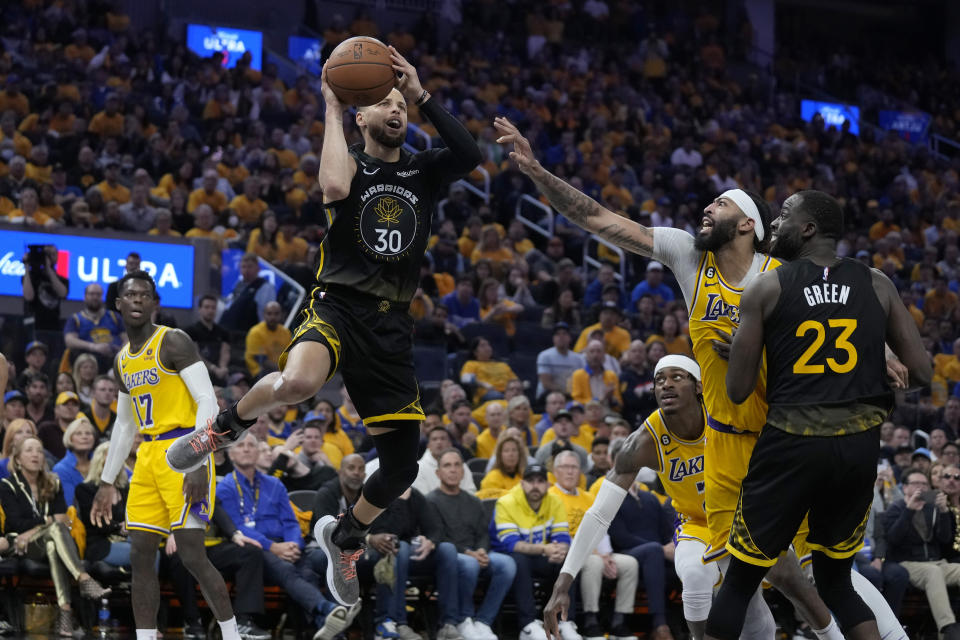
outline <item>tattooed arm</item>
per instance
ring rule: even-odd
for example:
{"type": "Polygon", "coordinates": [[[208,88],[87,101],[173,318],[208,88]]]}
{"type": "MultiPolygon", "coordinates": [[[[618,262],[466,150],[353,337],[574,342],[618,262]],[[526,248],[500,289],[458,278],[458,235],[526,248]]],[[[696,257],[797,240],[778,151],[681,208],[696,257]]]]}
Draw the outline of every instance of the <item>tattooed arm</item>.
{"type": "Polygon", "coordinates": [[[494,125],[500,136],[496,141],[501,144],[513,144],[514,148],[509,157],[515,161],[522,172],[531,178],[541,192],[546,195],[552,206],[567,218],[582,228],[603,238],[628,251],[650,257],[653,250],[653,230],[608,210],[592,199],[549,172],[536,160],[528,141],[510,121],[502,117],[496,117],[494,125]]]}

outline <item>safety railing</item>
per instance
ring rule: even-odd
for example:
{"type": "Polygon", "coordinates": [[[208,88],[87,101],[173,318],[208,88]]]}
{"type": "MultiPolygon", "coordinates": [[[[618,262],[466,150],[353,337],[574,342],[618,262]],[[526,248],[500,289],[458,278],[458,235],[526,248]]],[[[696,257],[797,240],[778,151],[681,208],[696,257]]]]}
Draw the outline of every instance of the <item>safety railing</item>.
{"type": "Polygon", "coordinates": [[[623,249],[603,238],[594,234],[590,234],[586,239],[583,246],[583,261],[584,281],[588,281],[588,271],[590,267],[598,269],[605,264],[605,263],[594,257],[589,253],[592,247],[592,243],[606,248],[618,257],[619,267],[619,273],[615,272],[613,277],[620,282],[621,288],[627,280],[627,266],[626,253],[623,249]]]}
{"type": "Polygon", "coordinates": [[[517,201],[515,209],[515,219],[519,221],[530,230],[549,239],[553,236],[555,225],[555,214],[552,208],[533,197],[527,194],[523,194],[517,201]],[[524,215],[523,211],[525,203],[543,212],[544,216],[537,221],[524,215]]]}

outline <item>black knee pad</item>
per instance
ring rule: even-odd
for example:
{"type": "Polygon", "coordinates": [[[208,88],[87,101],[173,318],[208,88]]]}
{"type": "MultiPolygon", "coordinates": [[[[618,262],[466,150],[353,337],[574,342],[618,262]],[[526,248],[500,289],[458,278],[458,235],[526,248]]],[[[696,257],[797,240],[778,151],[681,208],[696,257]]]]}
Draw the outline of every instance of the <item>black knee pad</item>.
{"type": "Polygon", "coordinates": [[[395,430],[372,436],[379,456],[379,467],[364,484],[363,495],[372,505],[384,509],[412,485],[418,474],[419,469],[417,457],[420,439],[418,424],[412,421],[397,421],[378,425],[385,427],[393,426],[395,430]]]}
{"type": "Polygon", "coordinates": [[[814,580],[820,597],[836,618],[841,631],[846,631],[864,622],[875,620],[873,613],[854,589],[850,575],[852,562],[851,558],[841,559],[834,559],[818,551],[814,551],[812,560],[814,580]]]}

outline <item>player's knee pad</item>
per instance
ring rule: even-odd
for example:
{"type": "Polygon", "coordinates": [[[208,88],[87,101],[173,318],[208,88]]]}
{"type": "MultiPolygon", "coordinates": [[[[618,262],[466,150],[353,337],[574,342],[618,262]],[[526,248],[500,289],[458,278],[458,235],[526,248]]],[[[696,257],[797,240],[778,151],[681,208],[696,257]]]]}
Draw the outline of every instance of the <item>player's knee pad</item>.
{"type": "Polygon", "coordinates": [[[851,580],[851,559],[834,559],[816,550],[813,554],[813,572],[817,590],[822,600],[835,616],[841,631],[846,631],[864,622],[875,619],[873,613],[854,589],[851,580]]]}
{"type": "Polygon", "coordinates": [[[366,482],[363,488],[363,495],[372,505],[384,509],[412,485],[418,474],[419,468],[417,457],[420,435],[416,423],[411,421],[398,421],[377,426],[395,426],[394,430],[373,437],[379,458],[379,467],[366,482]]]}
{"type": "Polygon", "coordinates": [[[675,569],[682,582],[682,600],[685,619],[692,621],[698,621],[707,620],[712,602],[714,588],[719,580],[720,575],[719,570],[715,563],[705,564],[701,561],[703,545],[681,541],[677,546],[675,556],[675,569]]]}
{"type": "Polygon", "coordinates": [[[691,589],[684,584],[682,592],[682,601],[684,616],[686,620],[695,622],[707,620],[711,607],[713,595],[712,589],[705,591],[695,588],[691,589]]]}

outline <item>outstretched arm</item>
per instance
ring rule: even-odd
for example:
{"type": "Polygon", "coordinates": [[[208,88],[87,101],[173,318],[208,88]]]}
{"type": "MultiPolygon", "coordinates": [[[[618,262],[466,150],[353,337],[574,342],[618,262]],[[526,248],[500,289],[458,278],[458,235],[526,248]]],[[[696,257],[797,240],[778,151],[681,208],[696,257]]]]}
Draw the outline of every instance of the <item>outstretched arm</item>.
{"type": "Polygon", "coordinates": [[[546,195],[552,206],[572,222],[628,251],[650,257],[653,251],[653,230],[612,212],[545,169],[534,156],[529,142],[507,118],[496,117],[494,125],[500,136],[496,141],[501,144],[513,144],[514,148],[509,157],[515,161],[522,172],[531,178],[541,192],[546,195]]]}
{"type": "Polygon", "coordinates": [[[774,271],[761,273],[743,292],[739,306],[740,324],[734,336],[730,351],[726,379],[727,392],[730,399],[737,404],[744,402],[755,389],[764,348],[764,319],[772,309],[780,293],[779,279],[774,271]]]}

